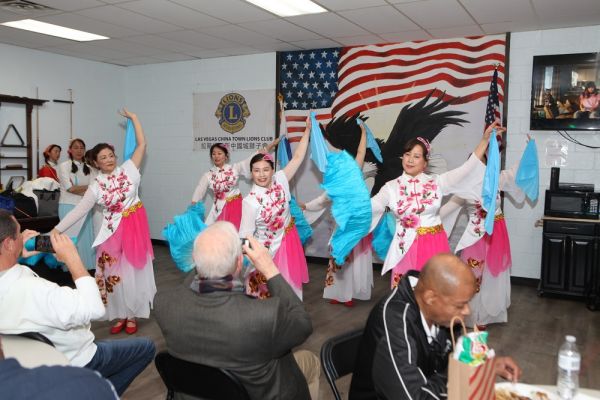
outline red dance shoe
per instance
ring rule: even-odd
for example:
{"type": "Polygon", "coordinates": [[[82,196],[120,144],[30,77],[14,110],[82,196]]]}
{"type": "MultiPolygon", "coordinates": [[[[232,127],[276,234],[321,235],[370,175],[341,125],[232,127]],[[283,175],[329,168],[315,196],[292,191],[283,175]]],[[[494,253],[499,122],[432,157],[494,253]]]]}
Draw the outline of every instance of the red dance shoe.
{"type": "Polygon", "coordinates": [[[110,332],[112,334],[117,334],[121,332],[124,329],[126,320],[119,320],[116,324],[111,327],[110,332]]]}
{"type": "Polygon", "coordinates": [[[125,328],[125,332],[130,335],[136,333],[138,329],[137,328],[137,323],[135,319],[127,319],[126,327],[125,328]]]}
{"type": "Polygon", "coordinates": [[[353,300],[352,300],[342,303],[345,305],[343,306],[350,307],[348,308],[354,307],[354,303],[353,300]]]}
{"type": "Polygon", "coordinates": [[[329,302],[329,303],[334,305],[336,304],[340,304],[340,302],[334,299],[331,299],[329,302]]]}

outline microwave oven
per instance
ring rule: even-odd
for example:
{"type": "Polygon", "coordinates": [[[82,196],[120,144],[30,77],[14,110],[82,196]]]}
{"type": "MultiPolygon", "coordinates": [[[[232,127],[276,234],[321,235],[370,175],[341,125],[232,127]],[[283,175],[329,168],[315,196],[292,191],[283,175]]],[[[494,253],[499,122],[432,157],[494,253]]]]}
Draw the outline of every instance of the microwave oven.
{"type": "Polygon", "coordinates": [[[599,213],[600,193],[575,191],[559,191],[546,190],[544,213],[547,216],[571,218],[594,219],[599,219],[599,213]]]}

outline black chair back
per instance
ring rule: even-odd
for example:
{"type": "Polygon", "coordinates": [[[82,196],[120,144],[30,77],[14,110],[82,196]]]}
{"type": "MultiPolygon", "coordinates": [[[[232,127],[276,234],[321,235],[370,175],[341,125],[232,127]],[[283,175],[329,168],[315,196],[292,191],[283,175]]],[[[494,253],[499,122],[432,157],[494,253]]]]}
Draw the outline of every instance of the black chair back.
{"type": "Polygon", "coordinates": [[[320,353],[322,368],[336,400],[342,400],[341,396],[335,382],[339,378],[353,372],[357,355],[358,349],[363,333],[363,328],[345,333],[329,339],[323,343],[320,353]]]}
{"type": "Polygon", "coordinates": [[[47,344],[53,347],[55,347],[53,343],[47,337],[42,334],[38,332],[25,332],[17,335],[18,336],[24,337],[42,342],[47,344]]]}
{"type": "Polygon", "coordinates": [[[235,376],[225,369],[211,367],[182,360],[172,356],[166,352],[159,352],[155,358],[155,365],[160,375],[168,390],[167,396],[167,400],[173,400],[175,392],[186,394],[208,400],[251,400],[244,387],[235,376]]]}

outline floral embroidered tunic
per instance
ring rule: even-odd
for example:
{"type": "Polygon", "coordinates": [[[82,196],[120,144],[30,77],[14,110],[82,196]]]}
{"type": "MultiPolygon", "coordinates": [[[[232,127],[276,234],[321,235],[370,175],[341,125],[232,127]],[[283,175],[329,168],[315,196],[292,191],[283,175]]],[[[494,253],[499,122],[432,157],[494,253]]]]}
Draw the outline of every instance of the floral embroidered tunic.
{"type": "Polygon", "coordinates": [[[396,220],[396,230],[384,263],[382,274],[390,270],[401,261],[417,237],[417,229],[434,227],[442,224],[439,213],[443,195],[457,194],[467,198],[477,198],[481,193],[481,186],[486,167],[475,155],[471,155],[467,161],[458,168],[439,175],[430,175],[422,173],[414,177],[404,173],[399,177],[386,183],[375,197],[371,199],[374,217],[372,224],[372,229],[376,226],[386,208],[389,207],[396,220]]]}
{"type": "Polygon", "coordinates": [[[138,169],[130,159],[119,166],[110,174],[100,173],[89,185],[80,203],[57,225],[56,229],[62,232],[87,214],[90,209],[97,203],[102,206],[103,211],[102,226],[92,246],[96,247],[111,237],[118,227],[124,212],[135,211],[132,207],[140,202],[138,191],[141,176],[138,169]]]}
{"type": "Polygon", "coordinates": [[[206,223],[211,224],[216,220],[226,204],[227,200],[239,195],[241,195],[238,185],[239,176],[250,178],[250,158],[232,165],[226,164],[220,168],[215,166],[211,167],[209,171],[202,175],[194,192],[192,198],[192,202],[197,202],[202,200],[205,196],[208,189],[212,190],[214,197],[213,204],[206,218],[206,223]]]}
{"type": "Polygon", "coordinates": [[[273,175],[272,187],[266,188],[254,184],[250,192],[243,200],[242,213],[242,219],[239,232],[241,238],[252,235],[259,241],[268,248],[273,257],[279,248],[288,227],[291,221],[289,202],[291,198],[287,177],[283,171],[279,171],[273,175]]]}
{"type": "MultiPolygon", "coordinates": [[[[449,235],[453,228],[461,208],[465,208],[469,219],[464,232],[456,247],[455,252],[471,246],[484,236],[486,232],[484,226],[486,211],[482,206],[481,201],[481,195],[476,198],[462,199],[459,195],[455,195],[441,208],[440,213],[446,231],[449,235]]],[[[520,202],[524,200],[524,194],[516,184],[515,180],[518,164],[509,169],[501,171],[499,179],[499,191],[511,194],[515,201],[520,202]]],[[[496,199],[495,216],[498,217],[502,215],[500,192],[496,199]]]]}

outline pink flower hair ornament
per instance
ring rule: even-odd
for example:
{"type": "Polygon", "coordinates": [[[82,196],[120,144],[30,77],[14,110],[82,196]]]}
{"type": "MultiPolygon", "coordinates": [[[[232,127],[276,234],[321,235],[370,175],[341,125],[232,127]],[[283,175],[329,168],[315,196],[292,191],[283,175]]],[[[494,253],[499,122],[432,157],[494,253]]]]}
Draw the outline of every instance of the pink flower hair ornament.
{"type": "Polygon", "coordinates": [[[270,162],[274,162],[274,160],[272,156],[268,153],[264,153],[263,158],[263,160],[270,161],[270,162]]]}
{"type": "Polygon", "coordinates": [[[426,139],[422,137],[417,137],[416,139],[422,143],[424,143],[423,144],[427,150],[428,153],[432,152],[431,151],[431,146],[430,142],[426,139]]]}

